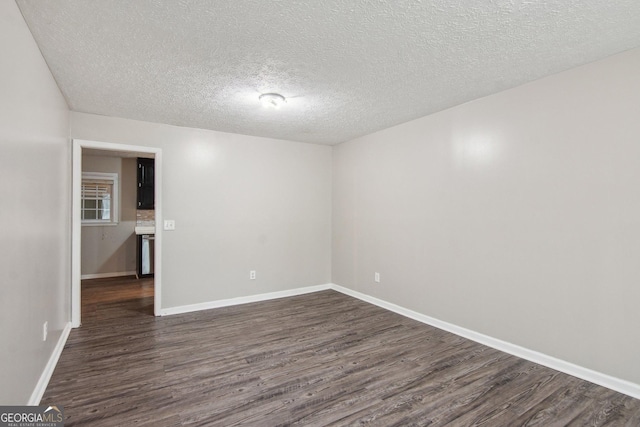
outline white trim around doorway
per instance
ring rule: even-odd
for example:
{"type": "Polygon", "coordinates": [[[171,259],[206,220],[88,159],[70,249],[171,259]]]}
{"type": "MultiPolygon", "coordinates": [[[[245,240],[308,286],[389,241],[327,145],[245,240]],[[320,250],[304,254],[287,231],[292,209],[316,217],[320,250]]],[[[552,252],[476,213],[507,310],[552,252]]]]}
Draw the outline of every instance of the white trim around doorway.
{"type": "Polygon", "coordinates": [[[153,154],[155,159],[155,232],[154,289],[154,313],[157,317],[162,312],[161,301],[161,286],[162,270],[161,266],[162,254],[162,188],[162,152],[160,148],[95,141],[73,139],[72,144],[72,254],[71,289],[71,324],[74,329],[81,325],[81,217],[80,206],[82,174],[82,152],[83,148],[93,149],[126,153],[153,154]]]}

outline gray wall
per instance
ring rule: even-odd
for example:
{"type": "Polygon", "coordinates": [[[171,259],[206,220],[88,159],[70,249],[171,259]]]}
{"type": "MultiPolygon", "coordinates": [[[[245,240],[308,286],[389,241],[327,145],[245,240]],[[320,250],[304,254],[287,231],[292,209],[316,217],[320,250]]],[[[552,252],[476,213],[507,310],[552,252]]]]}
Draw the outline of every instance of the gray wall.
{"type": "Polygon", "coordinates": [[[328,283],[331,278],[331,147],[187,128],[71,112],[71,134],[73,138],[158,147],[163,149],[163,218],[176,220],[176,230],[163,232],[162,309],[191,304],[328,283]],[[257,280],[249,280],[249,270],[257,270],[257,280]]]}
{"type": "Polygon", "coordinates": [[[127,273],[136,272],[136,239],[134,233],[136,221],[136,207],[137,199],[136,186],[137,182],[136,159],[103,156],[83,155],[82,162],[83,172],[95,172],[118,173],[119,181],[119,220],[117,226],[82,226],[81,247],[81,274],[86,275],[127,273]]]}
{"type": "Polygon", "coordinates": [[[70,155],[68,113],[67,105],[49,71],[14,1],[1,1],[0,6],[0,113],[0,196],[2,200],[0,211],[0,373],[0,404],[23,404],[27,403],[62,331],[69,319],[70,237],[70,155]],[[46,342],[41,341],[44,321],[49,321],[49,335],[46,342]]]}
{"type": "Polygon", "coordinates": [[[640,308],[640,49],[634,50],[336,146],[333,159],[333,282],[430,316],[629,381],[640,383],[640,308]],[[381,273],[381,284],[373,281],[375,271],[381,273]]]}

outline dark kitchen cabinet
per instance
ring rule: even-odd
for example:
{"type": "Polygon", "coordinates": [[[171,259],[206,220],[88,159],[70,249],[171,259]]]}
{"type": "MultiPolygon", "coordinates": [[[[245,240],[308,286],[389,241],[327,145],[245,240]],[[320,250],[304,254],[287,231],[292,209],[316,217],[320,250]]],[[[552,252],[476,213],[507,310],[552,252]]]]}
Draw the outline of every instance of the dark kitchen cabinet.
{"type": "Polygon", "coordinates": [[[137,189],[137,209],[154,209],[154,159],[142,158],[138,158],[137,161],[138,166],[137,175],[138,188],[137,189]]]}

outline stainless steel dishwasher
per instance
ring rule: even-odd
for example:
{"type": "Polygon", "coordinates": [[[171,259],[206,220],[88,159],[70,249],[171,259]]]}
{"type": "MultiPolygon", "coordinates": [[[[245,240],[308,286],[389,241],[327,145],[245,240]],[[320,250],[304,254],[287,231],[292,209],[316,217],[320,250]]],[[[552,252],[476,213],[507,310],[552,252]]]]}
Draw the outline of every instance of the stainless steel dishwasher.
{"type": "Polygon", "coordinates": [[[154,246],[155,236],[152,234],[143,234],[138,236],[138,277],[152,277],[154,274],[154,261],[155,255],[154,246]]]}

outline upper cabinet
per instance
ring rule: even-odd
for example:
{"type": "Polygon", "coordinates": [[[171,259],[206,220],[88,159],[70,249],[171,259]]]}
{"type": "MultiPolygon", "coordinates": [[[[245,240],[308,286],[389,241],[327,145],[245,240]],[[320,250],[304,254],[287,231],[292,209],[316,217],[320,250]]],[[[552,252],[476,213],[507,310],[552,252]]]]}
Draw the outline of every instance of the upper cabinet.
{"type": "Polygon", "coordinates": [[[142,158],[137,158],[137,164],[138,168],[137,173],[137,181],[138,185],[137,192],[137,209],[154,209],[154,159],[142,158]]]}

